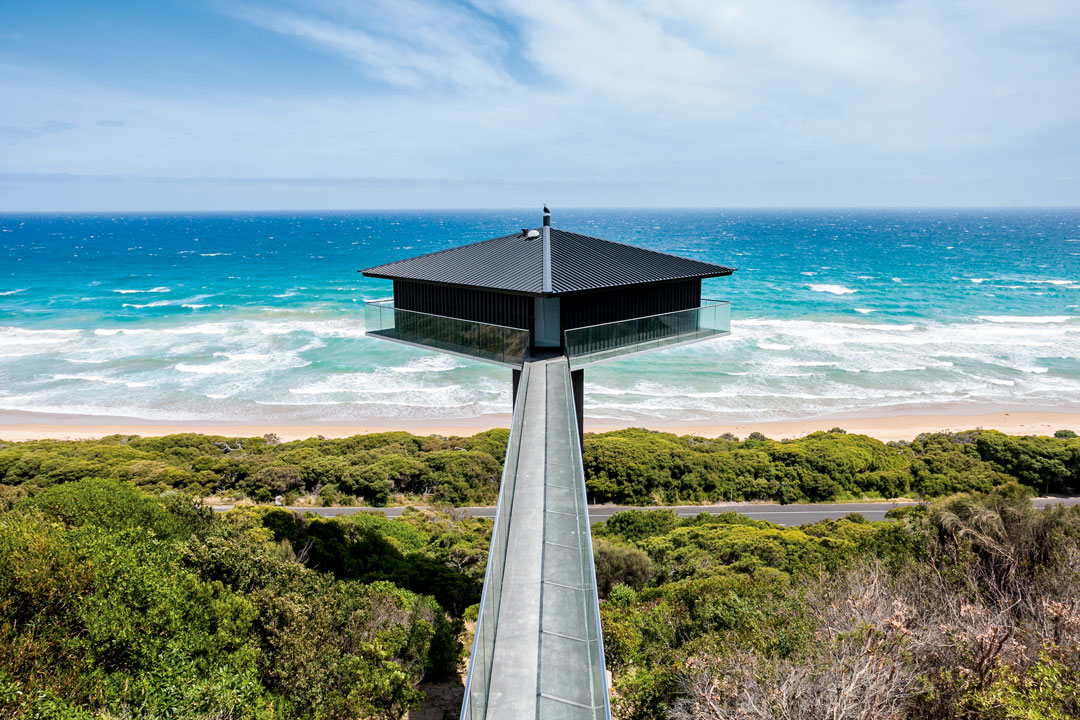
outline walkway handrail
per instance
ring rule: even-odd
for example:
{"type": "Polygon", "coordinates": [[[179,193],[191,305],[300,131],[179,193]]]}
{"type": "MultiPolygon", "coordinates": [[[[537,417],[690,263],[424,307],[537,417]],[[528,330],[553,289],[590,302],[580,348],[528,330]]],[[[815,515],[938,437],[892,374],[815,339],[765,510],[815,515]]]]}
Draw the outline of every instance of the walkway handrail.
{"type": "MultiPolygon", "coordinates": [[[[605,720],[611,720],[610,695],[610,690],[607,686],[606,660],[605,655],[599,603],[598,588],[596,584],[595,557],[591,537],[591,522],[588,516],[587,493],[584,470],[582,448],[577,442],[571,443],[572,455],[582,497],[586,499],[585,514],[586,512],[587,531],[585,532],[589,574],[592,578],[593,616],[597,633],[597,638],[601,676],[603,684],[604,714],[605,720]]],[[[578,427],[577,413],[571,413],[572,417],[573,437],[581,437],[580,431],[578,427]]],[[[567,372],[570,372],[569,360],[567,359],[567,372]]]]}
{"type": "MultiPolygon", "coordinates": [[[[508,532],[510,511],[516,486],[517,460],[529,383],[530,365],[526,362],[522,367],[510,430],[490,544],[487,564],[462,704],[461,719],[472,718],[465,713],[470,707],[470,699],[478,664],[479,652],[486,652],[486,659],[480,671],[486,675],[482,679],[485,690],[490,686],[491,658],[494,648],[507,546],[502,537],[508,532]],[[495,575],[499,575],[497,586],[492,583],[495,575]],[[501,559],[497,549],[502,546],[501,559]],[[493,561],[498,558],[498,565],[493,561]]],[[[477,720],[485,718],[487,697],[483,697],[483,711],[477,720]]]]}

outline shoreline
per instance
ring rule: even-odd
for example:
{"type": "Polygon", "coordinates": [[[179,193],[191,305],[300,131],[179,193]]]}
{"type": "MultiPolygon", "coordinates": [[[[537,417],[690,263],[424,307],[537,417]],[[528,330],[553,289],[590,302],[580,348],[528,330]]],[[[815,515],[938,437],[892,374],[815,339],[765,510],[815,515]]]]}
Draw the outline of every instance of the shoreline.
{"type": "MultiPolygon", "coordinates": [[[[0,440],[15,441],[50,439],[64,440],[95,439],[114,434],[152,436],[182,433],[195,433],[236,437],[257,437],[272,433],[287,441],[319,436],[337,438],[376,432],[403,431],[418,435],[467,436],[491,429],[510,427],[510,413],[446,419],[414,420],[388,418],[354,422],[300,423],[286,420],[278,422],[158,421],[119,417],[81,416],[15,411],[0,411],[0,440]]],[[[1080,432],[1080,408],[1076,412],[973,408],[968,413],[949,407],[917,414],[881,413],[835,415],[812,419],[726,423],[657,420],[637,421],[585,417],[585,433],[593,433],[636,427],[685,435],[716,437],[730,432],[741,439],[756,431],[777,440],[801,437],[816,431],[840,427],[851,433],[864,434],[882,441],[911,440],[920,434],[946,430],[995,429],[1011,435],[1052,435],[1056,430],[1069,429],[1080,432]]]]}

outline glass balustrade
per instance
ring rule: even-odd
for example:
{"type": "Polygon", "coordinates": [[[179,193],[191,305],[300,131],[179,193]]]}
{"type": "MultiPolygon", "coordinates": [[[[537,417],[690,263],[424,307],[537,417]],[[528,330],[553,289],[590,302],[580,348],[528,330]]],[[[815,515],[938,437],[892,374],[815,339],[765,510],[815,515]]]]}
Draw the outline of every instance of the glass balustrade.
{"type": "Polygon", "coordinates": [[[528,397],[530,366],[526,364],[522,369],[517,400],[510,433],[491,540],[483,590],[475,632],[474,643],[470,660],[462,716],[462,720],[483,720],[487,717],[493,658],[502,596],[504,570],[507,559],[509,526],[518,473],[518,463],[524,420],[523,409],[528,397]]]}
{"type": "Polygon", "coordinates": [[[703,300],[702,307],[573,329],[565,331],[566,353],[574,369],[590,364],[616,358],[624,355],[707,339],[711,337],[730,334],[730,302],[723,301],[703,300]]]}
{"type": "Polygon", "coordinates": [[[523,362],[529,351],[529,330],[483,323],[395,308],[391,301],[367,301],[365,305],[365,325],[367,334],[413,345],[425,347],[516,368],[523,362]]]}

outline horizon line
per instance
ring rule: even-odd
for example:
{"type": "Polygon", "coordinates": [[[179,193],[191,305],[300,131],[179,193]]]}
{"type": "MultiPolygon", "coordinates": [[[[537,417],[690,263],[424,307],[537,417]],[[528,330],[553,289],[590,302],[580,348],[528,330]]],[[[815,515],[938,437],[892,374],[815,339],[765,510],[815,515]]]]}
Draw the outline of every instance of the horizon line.
{"type": "MultiPolygon", "coordinates": [[[[347,208],[341,207],[250,208],[212,209],[207,208],[157,209],[122,208],[83,210],[59,209],[31,209],[21,210],[0,208],[0,216],[37,215],[168,215],[187,214],[210,215],[245,214],[282,214],[412,212],[527,212],[536,209],[531,206],[514,205],[470,206],[404,206],[360,207],[347,208]]],[[[556,215],[560,210],[575,211],[710,211],[719,212],[764,211],[984,211],[1040,210],[1045,211],[1080,211],[1080,205],[894,205],[836,205],[819,204],[815,205],[684,205],[561,205],[551,214],[556,215]]]]}

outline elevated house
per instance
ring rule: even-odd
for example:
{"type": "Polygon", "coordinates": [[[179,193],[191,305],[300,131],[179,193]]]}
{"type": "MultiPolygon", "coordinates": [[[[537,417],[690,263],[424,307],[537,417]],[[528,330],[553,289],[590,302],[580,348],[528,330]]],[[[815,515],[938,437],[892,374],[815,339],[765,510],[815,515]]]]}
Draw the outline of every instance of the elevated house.
{"type": "Polygon", "coordinates": [[[606,720],[610,715],[582,454],[583,368],[632,354],[727,335],[731,323],[728,303],[701,298],[701,279],[732,274],[731,268],[552,228],[546,207],[542,227],[369,268],[363,274],[393,281],[393,299],[365,303],[366,335],[493,363],[513,369],[514,409],[461,716],[469,720],[519,719],[606,720]]]}
{"type": "Polygon", "coordinates": [[[515,398],[522,364],[526,359],[565,355],[570,360],[580,430],[582,417],[583,368],[587,365],[657,348],[709,339],[730,331],[730,304],[701,298],[701,280],[732,274],[732,268],[553,228],[546,207],[541,227],[376,266],[362,271],[365,276],[393,280],[393,299],[366,303],[366,321],[369,335],[512,367],[515,398]]]}

